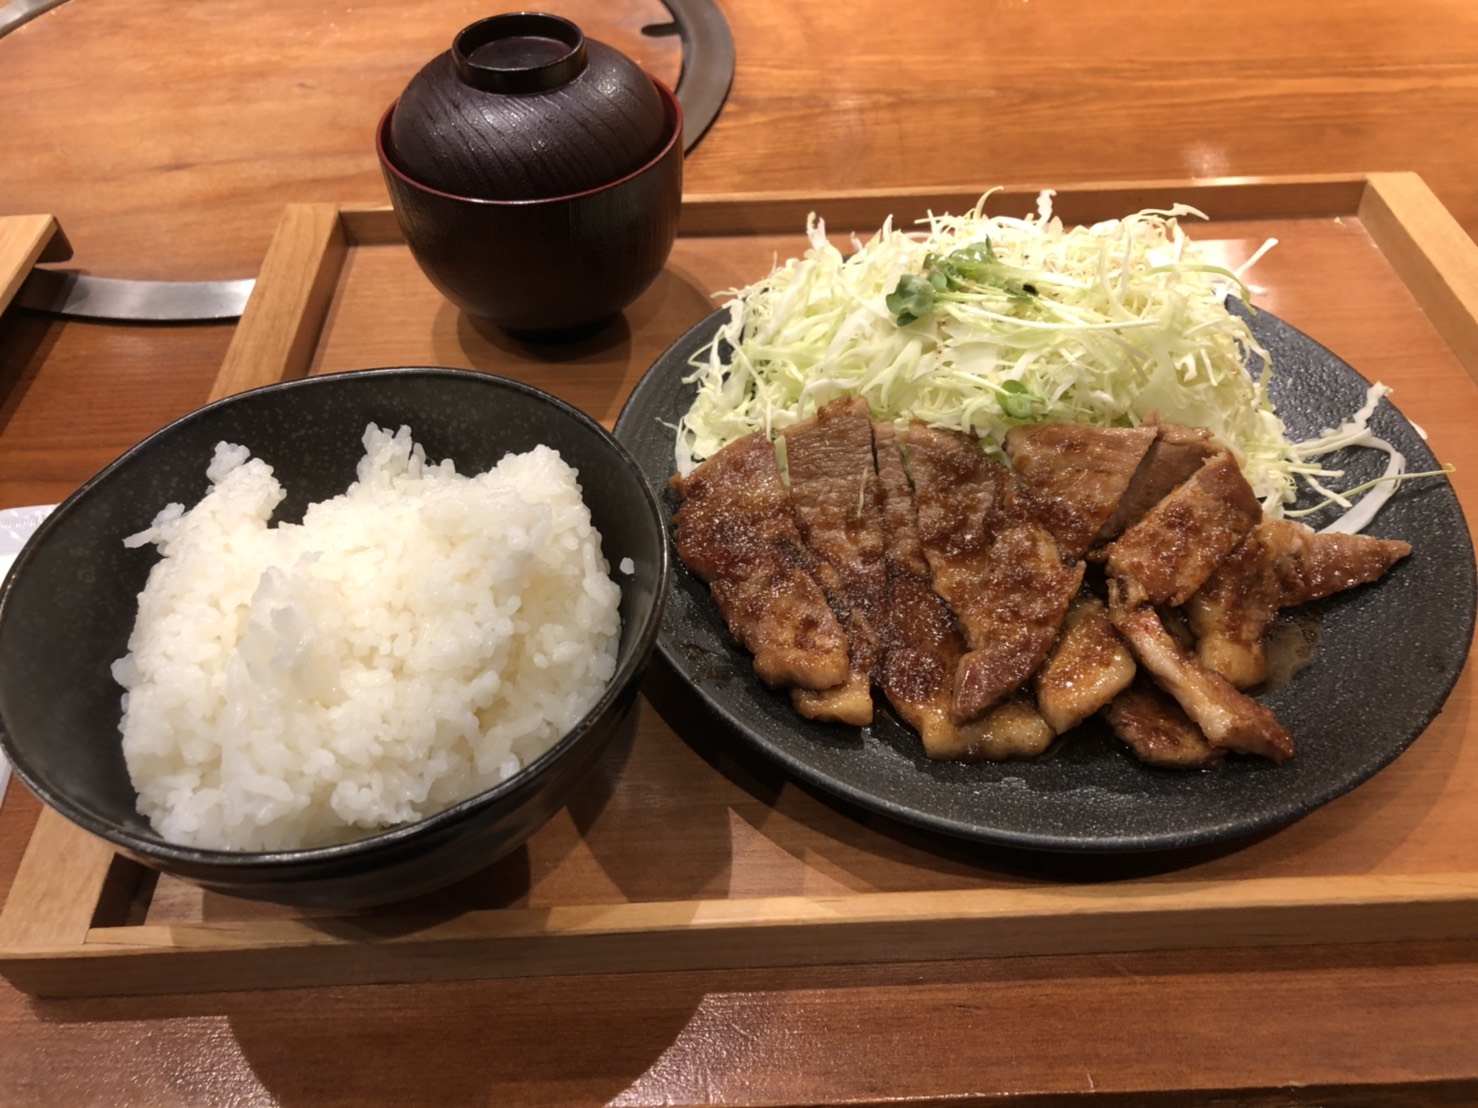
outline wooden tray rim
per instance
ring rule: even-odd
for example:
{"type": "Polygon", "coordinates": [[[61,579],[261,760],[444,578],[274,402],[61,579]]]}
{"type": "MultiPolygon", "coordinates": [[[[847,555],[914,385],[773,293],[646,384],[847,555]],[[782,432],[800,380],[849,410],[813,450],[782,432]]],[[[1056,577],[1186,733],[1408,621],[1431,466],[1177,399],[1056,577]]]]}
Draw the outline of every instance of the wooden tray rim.
{"type": "Polygon", "coordinates": [[[7,309],[37,262],[65,261],[71,257],[71,247],[55,216],[48,214],[0,216],[0,314],[7,309]]]}
{"type": "MultiPolygon", "coordinates": [[[[78,996],[614,972],[637,972],[1193,948],[1478,938],[1478,873],[1241,878],[1222,881],[1138,881],[1031,888],[679,901],[473,911],[442,917],[366,916],[152,925],[129,924],[153,886],[146,870],[50,810],[42,809],[0,919],[0,973],[29,994],[78,996]]],[[[1105,183],[1056,189],[1055,207],[1066,221],[1085,221],[1178,201],[1193,202],[1212,219],[1357,217],[1468,372],[1478,378],[1478,249],[1415,173],[1380,173],[1243,180],[1105,183]]],[[[390,208],[295,203],[286,207],[245,312],[210,393],[211,400],[307,372],[349,247],[402,241],[390,208]]],[[[980,189],[950,188],[818,194],[711,195],[685,199],[682,236],[793,233],[817,210],[835,227],[871,226],[896,210],[958,210],[980,198],[980,189]]],[[[0,295],[21,280],[59,227],[27,222],[28,258],[7,281],[0,249],[0,295]]],[[[1001,190],[991,202],[996,211],[1030,205],[1040,189],[1001,190]]]]}

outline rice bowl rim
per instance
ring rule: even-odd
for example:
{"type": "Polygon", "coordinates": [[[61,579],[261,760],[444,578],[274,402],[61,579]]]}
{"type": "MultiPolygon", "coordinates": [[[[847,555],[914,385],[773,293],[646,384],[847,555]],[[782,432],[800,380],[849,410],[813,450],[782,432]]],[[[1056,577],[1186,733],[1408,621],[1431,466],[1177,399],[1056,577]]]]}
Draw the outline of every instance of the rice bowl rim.
{"type": "MultiPolygon", "coordinates": [[[[0,585],[0,625],[5,617],[12,591],[53,530],[114,473],[182,427],[265,394],[350,386],[361,380],[453,380],[522,395],[548,407],[604,445],[634,478],[647,519],[659,540],[654,600],[643,614],[625,661],[620,663],[597,700],[572,727],[540,755],[507,778],[429,816],[338,843],[290,850],[238,851],[186,846],[142,837],[96,817],[49,786],[31,768],[0,714],[0,746],[16,774],[41,801],[71,822],[141,858],[238,869],[329,863],[349,856],[389,851],[426,837],[525,786],[579,742],[627,690],[654,651],[673,568],[670,545],[657,497],[631,454],[603,425],[580,409],[542,389],[517,380],[479,371],[435,366],[385,366],[273,382],[207,403],[164,425],[123,452],[64,499],[36,529],[0,585]]],[[[602,551],[615,581],[620,568],[602,551]]]]}

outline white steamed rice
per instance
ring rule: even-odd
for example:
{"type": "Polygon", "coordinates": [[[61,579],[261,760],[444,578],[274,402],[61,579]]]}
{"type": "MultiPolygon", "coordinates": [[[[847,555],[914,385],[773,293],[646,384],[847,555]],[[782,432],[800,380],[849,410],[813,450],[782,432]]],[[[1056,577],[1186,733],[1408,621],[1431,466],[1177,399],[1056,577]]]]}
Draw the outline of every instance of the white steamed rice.
{"type": "Polygon", "coordinates": [[[143,813],[166,841],[229,851],[294,849],[342,841],[434,813],[504,779],[554,744],[595,704],[615,670],[620,589],[612,580],[574,471],[549,447],[505,457],[485,475],[459,477],[451,461],[429,464],[405,427],[393,435],[371,424],[356,481],[343,495],[312,505],[301,525],[267,525],[284,492],[269,466],[242,447],[221,442],[206,473],[213,487],[195,508],[172,504],[127,545],[157,544],[162,555],[141,594],[128,654],[113,665],[114,678],[124,687],[123,752],[143,813]]]}

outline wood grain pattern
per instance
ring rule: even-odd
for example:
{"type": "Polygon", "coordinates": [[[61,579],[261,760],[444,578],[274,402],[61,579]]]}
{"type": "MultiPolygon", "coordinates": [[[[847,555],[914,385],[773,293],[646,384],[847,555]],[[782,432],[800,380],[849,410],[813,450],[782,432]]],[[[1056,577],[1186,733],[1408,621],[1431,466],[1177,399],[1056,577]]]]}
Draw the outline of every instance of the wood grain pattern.
{"type": "MultiPolygon", "coordinates": [[[[1096,181],[1069,185],[1043,183],[1012,186],[939,185],[847,190],[840,192],[752,192],[693,196],[685,199],[680,230],[683,235],[758,233],[793,233],[805,227],[807,216],[820,208],[833,226],[860,229],[875,227],[890,213],[900,220],[919,219],[929,212],[960,212],[983,199],[988,212],[1025,215],[1036,211],[1041,192],[1050,191],[1053,212],[1066,223],[1090,223],[1149,208],[1161,208],[1193,198],[1195,208],[1209,219],[1293,218],[1356,213],[1371,179],[1363,173],[1196,180],[1096,181]]],[[[1432,197],[1415,201],[1414,208],[1442,206],[1432,197]]],[[[1418,177],[1409,173],[1385,175],[1394,181],[1418,177]]]]}
{"type": "Polygon", "coordinates": [[[39,817],[0,915],[0,948],[14,950],[83,943],[93,925],[104,882],[114,853],[106,843],[90,835],[48,809],[39,817]]]}
{"type": "MultiPolygon", "coordinates": [[[[624,974],[34,1002],[0,982],[0,1100],[9,1105],[688,1104],[897,1103],[1388,1105],[1478,1103],[1478,943],[1426,941],[916,962],[843,966],[624,974]]],[[[1478,232],[1474,118],[1478,110],[1478,7],[1463,0],[1298,4],[1251,0],[1234,8],[1049,0],[945,0],[902,19],[897,5],[720,1],[735,34],[739,68],[726,111],[686,162],[687,196],[1013,187],[1417,170],[1467,234],[1478,232]]],[[[89,0],[60,7],[0,40],[0,216],[53,212],[74,242],[77,267],[112,276],[188,279],[255,275],[288,203],[384,204],[371,138],[379,112],[452,27],[490,12],[479,5],[372,0],[300,6],[227,0],[89,0]]],[[[1118,865],[950,851],[848,813],[721,749],[657,671],[631,737],[578,801],[520,854],[432,906],[443,913],[609,901],[1051,887],[1063,882],[1473,872],[1478,775],[1471,673],[1419,744],[1371,782],[1291,828],[1220,852],[1118,865]]],[[[652,355],[728,288],[795,250],[799,227],[680,245],[664,278],[613,333],[573,350],[527,349],[461,320],[387,244],[383,215],[354,218],[336,302],[378,305],[332,318],[309,372],[424,360],[509,373],[544,385],[610,421],[652,355]]],[[[12,309],[0,316],[0,506],[56,502],[136,440],[206,401],[234,333],[230,324],[149,328],[59,322],[12,309]]],[[[1360,215],[1207,228],[1220,247],[1241,258],[1271,232],[1284,240],[1254,271],[1263,304],[1396,389],[1402,412],[1427,429],[1469,515],[1478,510],[1477,386],[1391,264],[1398,258],[1373,205],[1360,215]]],[[[675,80],[678,44],[640,31],[667,16],[657,0],[567,0],[558,9],[675,80]]],[[[114,926],[283,918],[161,880],[142,919],[110,907],[114,926]]],[[[39,809],[16,781],[0,813],[0,892],[10,889],[39,809]]]]}
{"type": "MultiPolygon", "coordinates": [[[[50,212],[68,229],[79,267],[109,276],[163,279],[239,278],[255,275],[285,205],[300,202],[384,202],[386,193],[373,146],[376,122],[423,64],[447,48],[458,29],[497,10],[471,0],[401,3],[390,0],[332,0],[312,7],[212,0],[182,8],[165,0],[90,0],[62,6],[0,40],[0,99],[19,107],[0,121],[0,214],[50,212]]],[[[674,85],[681,67],[677,38],[644,35],[641,28],[671,20],[660,0],[562,0],[558,11],[674,85]]]]}
{"type": "Polygon", "coordinates": [[[8,307],[32,268],[41,257],[60,228],[55,218],[49,215],[0,217],[0,314],[8,307]]]}
{"type": "Polygon", "coordinates": [[[63,916],[55,905],[76,903],[63,877],[29,884],[23,870],[16,887],[44,896],[38,903],[16,905],[16,928],[0,927],[0,969],[15,986],[40,997],[98,996],[586,974],[612,967],[631,973],[892,962],[905,946],[917,961],[1259,946],[1408,942],[1478,938],[1478,874],[1379,877],[1268,878],[1237,882],[1126,883],[1112,887],[1076,886],[985,894],[967,891],[685,901],[468,912],[449,917],[355,917],[109,927],[77,932],[75,912],[63,916]]]}
{"type": "MultiPolygon", "coordinates": [[[[1356,0],[1336,5],[1250,0],[1232,16],[1177,2],[1150,20],[1124,1],[1088,5],[1049,0],[941,0],[917,21],[870,0],[851,4],[724,4],[740,60],[726,110],[688,159],[688,193],[909,187],[916,184],[1063,185],[1096,180],[1163,180],[1410,169],[1419,172],[1470,235],[1478,230],[1478,188],[1461,153],[1478,94],[1478,11],[1463,0],[1419,0],[1407,6],[1356,0]]],[[[283,206],[292,202],[383,203],[385,192],[373,151],[374,124],[396,94],[457,28],[489,11],[473,3],[332,2],[311,8],[206,0],[181,13],[165,0],[91,0],[59,8],[5,38],[0,97],[26,107],[1,121],[0,212],[54,212],[70,231],[82,265],[116,276],[239,277],[255,272],[283,206]],[[230,27],[232,50],[219,50],[222,27],[230,27]]],[[[676,40],[642,35],[641,27],[668,19],[658,0],[565,0],[559,10],[673,83],[681,66],[676,40]]]]}
{"type": "Polygon", "coordinates": [[[1360,218],[1409,287],[1413,290],[1438,329],[1471,374],[1478,376],[1478,248],[1443,208],[1430,202],[1433,198],[1425,183],[1413,174],[1375,174],[1359,208],[1360,218]]]}
{"type": "Polygon", "coordinates": [[[207,399],[213,401],[269,383],[304,376],[344,258],[347,240],[335,205],[289,204],[263,261],[262,267],[238,328],[207,399]]]}

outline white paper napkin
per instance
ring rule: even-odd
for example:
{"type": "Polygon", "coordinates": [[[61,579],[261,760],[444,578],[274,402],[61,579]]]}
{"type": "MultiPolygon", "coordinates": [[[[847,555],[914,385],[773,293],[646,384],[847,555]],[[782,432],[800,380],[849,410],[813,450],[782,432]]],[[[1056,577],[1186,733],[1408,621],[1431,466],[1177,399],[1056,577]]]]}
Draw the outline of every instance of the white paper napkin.
{"type": "MultiPolygon", "coordinates": [[[[44,505],[0,510],[0,581],[7,575],[16,557],[32,534],[56,505],[44,505]]],[[[9,763],[0,752],[0,803],[3,803],[11,772],[9,763]]]]}

